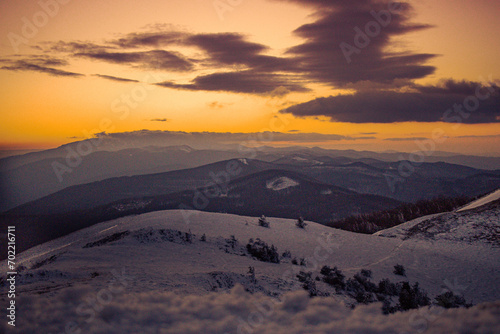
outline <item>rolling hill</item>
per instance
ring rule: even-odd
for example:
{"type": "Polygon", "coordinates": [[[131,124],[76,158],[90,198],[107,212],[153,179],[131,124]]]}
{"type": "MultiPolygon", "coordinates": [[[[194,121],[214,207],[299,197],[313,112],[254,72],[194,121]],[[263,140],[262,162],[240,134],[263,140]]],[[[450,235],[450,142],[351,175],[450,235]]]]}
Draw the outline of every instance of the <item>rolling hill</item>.
{"type": "MultiPolygon", "coordinates": [[[[386,333],[411,332],[418,331],[423,321],[429,333],[441,333],[443,328],[452,326],[462,332],[496,332],[500,327],[497,315],[500,296],[497,288],[499,249],[482,238],[473,243],[453,238],[430,239],[425,237],[403,239],[353,233],[329,228],[309,221],[305,229],[296,228],[294,220],[269,218],[270,228],[259,227],[254,217],[194,211],[188,212],[189,222],[182,210],[154,212],[107,221],[40,245],[17,255],[17,282],[20,306],[17,316],[25,321],[17,323],[16,329],[23,333],[34,332],[41,326],[48,332],[61,332],[69,324],[74,328],[93,333],[154,333],[163,328],[178,333],[208,332],[203,328],[211,328],[212,333],[236,333],[245,327],[264,333],[287,332],[300,333],[323,333],[328,327],[333,331],[386,333]],[[305,290],[301,272],[310,272],[312,277],[324,277],[320,272],[323,266],[336,267],[349,279],[376,284],[384,279],[394,282],[416,284],[432,298],[440,294],[451,292],[479,305],[466,309],[447,310],[435,307],[383,315],[381,311],[382,304],[375,299],[367,305],[360,305],[350,290],[337,290],[321,279],[315,281],[314,287],[317,297],[311,298],[305,290]],[[279,255],[279,263],[263,261],[249,253],[247,246],[253,239],[274,246],[279,255]],[[406,277],[393,274],[394,264],[403,264],[406,269],[406,277]],[[294,264],[294,259],[303,259],[303,264],[294,264]],[[360,279],[363,268],[368,278],[360,279]],[[44,317],[39,316],[40,310],[45,310],[44,317]],[[255,323],[255,316],[263,320],[255,323]],[[294,319],[293,329],[289,319],[294,319]]],[[[267,183],[270,191],[282,191],[299,187],[294,182],[301,181],[288,174],[267,183]]],[[[379,295],[388,303],[397,303],[399,298],[379,295]]],[[[0,285],[6,286],[6,276],[1,276],[0,285]]],[[[0,300],[6,301],[6,294],[0,294],[0,300]]],[[[474,215],[474,209],[463,212],[474,215]]]]}
{"type": "MultiPolygon", "coordinates": [[[[153,211],[182,209],[187,210],[197,209],[205,211],[231,213],[245,215],[262,215],[286,218],[298,218],[299,216],[322,223],[347,216],[353,213],[364,213],[394,207],[401,203],[396,200],[375,195],[360,194],[350,190],[318,182],[313,179],[294,172],[279,170],[265,170],[231,180],[223,179],[230,182],[206,183],[201,187],[189,190],[158,195],[150,194],[126,198],[99,205],[95,202],[84,202],[78,197],[79,191],[72,197],[65,192],[56,199],[54,194],[46,199],[30,203],[0,215],[0,226],[16,225],[22,241],[19,246],[22,250],[106,220],[153,211]],[[70,206],[75,202],[79,206],[70,206]],[[68,210],[68,206],[75,209],[68,210]]],[[[241,163],[248,169],[241,168],[241,175],[252,170],[273,166],[262,162],[245,160],[241,163]]],[[[96,192],[93,198],[101,202],[107,195],[96,192]]],[[[117,182],[117,187],[123,187],[123,182],[117,182]]],[[[229,161],[235,163],[226,166],[240,166],[234,161],[229,161]]],[[[143,183],[137,183],[137,187],[144,187],[143,183]]]]}

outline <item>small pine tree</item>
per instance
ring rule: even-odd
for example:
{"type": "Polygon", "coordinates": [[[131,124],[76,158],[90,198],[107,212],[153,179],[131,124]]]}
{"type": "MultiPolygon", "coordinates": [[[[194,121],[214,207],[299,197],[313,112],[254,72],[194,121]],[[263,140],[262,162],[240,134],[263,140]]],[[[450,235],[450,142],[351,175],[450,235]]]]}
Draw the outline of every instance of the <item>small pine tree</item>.
{"type": "Polygon", "coordinates": [[[255,242],[250,242],[246,246],[248,253],[259,260],[265,262],[280,263],[280,257],[277,248],[273,245],[270,247],[264,242],[257,238],[255,242]]]}
{"type": "Polygon", "coordinates": [[[396,284],[392,283],[389,279],[382,279],[378,284],[377,292],[381,294],[391,296],[395,296],[399,294],[396,284]]]}
{"type": "Polygon", "coordinates": [[[230,238],[225,240],[228,246],[229,246],[233,249],[235,249],[235,247],[238,241],[237,240],[234,235],[231,235],[230,238]]]}
{"type": "Polygon", "coordinates": [[[296,226],[299,228],[304,229],[307,224],[303,219],[302,217],[299,217],[296,223],[296,226]]]}
{"type": "Polygon", "coordinates": [[[270,227],[270,223],[269,223],[264,215],[262,215],[261,219],[260,217],[258,222],[259,226],[260,226],[268,228],[270,227]]]}
{"type": "Polygon", "coordinates": [[[372,272],[371,270],[363,269],[362,269],[360,273],[361,275],[362,276],[367,278],[371,278],[372,276],[372,272]]]}
{"type": "Polygon", "coordinates": [[[206,236],[207,235],[203,234],[200,239],[200,241],[205,242],[206,242],[206,236]]]}
{"type": "Polygon", "coordinates": [[[469,307],[470,305],[466,303],[466,302],[463,296],[458,296],[453,293],[454,292],[448,291],[444,293],[435,297],[435,301],[436,305],[446,308],[448,308],[469,307]]]}
{"type": "Polygon", "coordinates": [[[393,272],[395,275],[406,276],[406,274],[405,269],[403,265],[398,264],[394,266],[394,270],[393,272]]]}
{"type": "Polygon", "coordinates": [[[297,275],[299,282],[303,283],[302,286],[305,290],[309,292],[310,297],[317,296],[318,294],[315,281],[312,278],[312,272],[306,272],[300,271],[297,275]]]}
{"type": "Polygon", "coordinates": [[[403,285],[401,291],[399,295],[399,304],[402,310],[406,310],[413,309],[417,308],[418,306],[416,302],[414,293],[410,286],[408,282],[403,282],[403,285]]]}
{"type": "Polygon", "coordinates": [[[328,284],[334,287],[335,287],[336,291],[338,292],[345,289],[345,280],[344,282],[345,277],[341,271],[336,267],[333,268],[333,269],[327,266],[323,266],[320,272],[324,277],[323,276],[323,281],[328,284]]]}
{"type": "Polygon", "coordinates": [[[417,281],[412,288],[408,282],[403,282],[403,284],[399,296],[399,304],[401,309],[405,311],[411,309],[415,309],[421,306],[426,306],[430,304],[430,300],[428,297],[426,292],[420,289],[418,282],[417,281]]]}
{"type": "Polygon", "coordinates": [[[188,243],[192,243],[192,234],[190,228],[188,233],[187,231],[185,234],[185,241],[188,243]]]}
{"type": "Polygon", "coordinates": [[[251,266],[249,266],[248,275],[249,273],[251,281],[255,283],[256,281],[255,272],[255,268],[251,266]]]}

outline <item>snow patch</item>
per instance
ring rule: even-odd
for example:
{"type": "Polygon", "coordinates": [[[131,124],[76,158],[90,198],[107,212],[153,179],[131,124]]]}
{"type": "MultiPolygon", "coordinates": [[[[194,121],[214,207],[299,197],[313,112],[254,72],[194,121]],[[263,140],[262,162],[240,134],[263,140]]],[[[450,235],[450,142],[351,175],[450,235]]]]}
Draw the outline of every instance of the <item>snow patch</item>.
{"type": "Polygon", "coordinates": [[[319,193],[322,195],[328,195],[332,194],[332,190],[330,189],[326,189],[328,190],[323,190],[319,193]]]}
{"type": "Polygon", "coordinates": [[[248,165],[248,163],[247,159],[243,158],[239,159],[238,160],[245,165],[248,165]]]}
{"type": "Polygon", "coordinates": [[[287,177],[279,177],[272,180],[267,181],[266,185],[267,189],[270,189],[276,191],[282,190],[291,187],[297,186],[300,184],[294,180],[287,177]]]}
{"type": "Polygon", "coordinates": [[[470,203],[464,207],[456,211],[459,212],[474,209],[494,201],[500,199],[500,189],[499,189],[494,192],[477,200],[470,203]]]}

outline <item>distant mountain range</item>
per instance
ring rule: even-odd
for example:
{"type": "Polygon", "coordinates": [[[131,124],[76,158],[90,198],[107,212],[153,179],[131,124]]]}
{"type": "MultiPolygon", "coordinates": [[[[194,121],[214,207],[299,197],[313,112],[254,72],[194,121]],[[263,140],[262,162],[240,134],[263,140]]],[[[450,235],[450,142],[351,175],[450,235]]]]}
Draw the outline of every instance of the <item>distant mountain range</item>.
{"type": "MultiPolygon", "coordinates": [[[[120,145],[103,144],[84,156],[78,155],[80,144],[92,142],[88,140],[64,145],[58,148],[0,159],[0,211],[4,211],[51,194],[71,186],[99,181],[115,177],[152,174],[197,167],[229,159],[250,158],[281,165],[279,169],[293,170],[309,175],[319,174],[319,181],[336,184],[356,191],[382,195],[405,201],[412,201],[423,197],[422,193],[405,193],[404,189],[396,189],[394,194],[389,188],[381,189],[387,182],[385,177],[380,178],[380,174],[392,175],[398,169],[398,160],[408,158],[407,154],[389,152],[381,153],[365,151],[343,150],[331,150],[319,148],[290,147],[280,148],[267,147],[249,148],[244,147],[213,150],[197,150],[185,145],[164,147],[152,146],[137,148],[124,148],[120,145]],[[367,172],[370,167],[379,168],[378,175],[371,183],[357,182],[352,178],[346,178],[347,174],[371,178],[372,173],[367,172]],[[300,171],[298,167],[308,167],[309,172],[300,171]],[[332,166],[339,166],[338,170],[332,170],[332,166]]],[[[425,157],[425,164],[415,166],[417,170],[411,177],[404,179],[405,188],[411,188],[415,184],[422,184],[423,180],[418,177],[424,167],[436,162],[472,167],[466,174],[454,175],[460,177],[483,174],[480,178],[469,180],[470,185],[478,182],[486,184],[499,175],[500,158],[457,155],[435,151],[433,155],[425,157]]],[[[441,177],[450,166],[442,164],[436,177],[441,177]]],[[[439,185],[433,184],[427,188],[433,192],[439,185]]],[[[445,185],[454,188],[455,184],[445,185]]]]}
{"type": "Polygon", "coordinates": [[[373,159],[366,159],[355,161],[349,158],[341,157],[334,158],[325,156],[313,157],[303,154],[294,153],[278,159],[274,162],[269,162],[252,159],[235,159],[218,162],[194,168],[147,175],[124,176],[80,185],[72,186],[37,200],[22,205],[11,211],[29,214],[56,214],[78,210],[84,210],[122,200],[132,198],[164,195],[199,188],[214,181],[214,176],[225,172],[228,165],[234,164],[238,170],[238,175],[231,176],[231,180],[267,170],[277,170],[293,172],[322,184],[344,188],[358,193],[382,196],[405,202],[410,202],[442,196],[454,197],[461,196],[476,196],[497,189],[500,185],[500,170],[488,171],[444,163],[423,163],[416,167],[412,174],[405,178],[398,174],[399,162],[385,162],[373,159]],[[391,180],[398,180],[391,189],[391,180]]]}

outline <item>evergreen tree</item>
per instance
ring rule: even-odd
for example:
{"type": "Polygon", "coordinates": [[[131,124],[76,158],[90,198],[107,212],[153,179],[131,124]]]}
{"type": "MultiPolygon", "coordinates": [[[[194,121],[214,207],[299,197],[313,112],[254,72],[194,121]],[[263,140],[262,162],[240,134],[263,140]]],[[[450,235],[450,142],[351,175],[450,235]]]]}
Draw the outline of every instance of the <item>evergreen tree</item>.
{"type": "Polygon", "coordinates": [[[303,219],[302,217],[299,217],[297,222],[296,225],[299,228],[304,229],[307,224],[303,219]]]}
{"type": "Polygon", "coordinates": [[[270,223],[269,223],[264,215],[262,215],[258,222],[259,226],[265,227],[268,228],[270,227],[270,223]]]}

